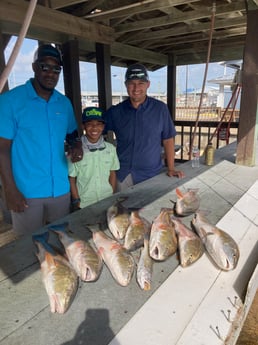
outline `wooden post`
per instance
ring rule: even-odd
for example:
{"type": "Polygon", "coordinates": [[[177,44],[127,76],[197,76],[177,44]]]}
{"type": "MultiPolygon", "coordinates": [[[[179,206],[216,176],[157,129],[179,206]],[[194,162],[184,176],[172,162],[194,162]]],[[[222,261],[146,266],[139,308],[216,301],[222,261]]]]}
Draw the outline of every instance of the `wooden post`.
{"type": "Polygon", "coordinates": [[[96,43],[96,53],[97,71],[98,87],[99,103],[100,107],[104,110],[107,110],[112,104],[112,99],[111,76],[111,62],[110,47],[111,46],[98,43],[96,43]]]}
{"type": "MultiPolygon", "coordinates": [[[[5,58],[4,53],[4,51],[11,37],[12,36],[7,35],[3,35],[1,31],[0,32],[0,71],[2,72],[6,66],[5,58]]],[[[2,92],[8,91],[9,89],[8,80],[7,80],[3,88],[2,92]]]]}
{"type": "Polygon", "coordinates": [[[81,123],[82,112],[81,95],[80,81],[79,60],[79,49],[77,40],[72,40],[67,42],[62,45],[63,59],[63,68],[65,95],[71,100],[74,110],[78,125],[78,129],[80,134],[82,134],[81,123]]]}
{"type": "Polygon", "coordinates": [[[248,166],[253,166],[256,164],[255,160],[255,156],[257,136],[257,112],[258,90],[258,45],[255,44],[257,35],[258,25],[258,10],[247,11],[247,29],[243,63],[242,80],[242,93],[241,100],[239,121],[237,153],[236,158],[236,164],[248,166]]]}
{"type": "MultiPolygon", "coordinates": [[[[107,110],[112,104],[112,97],[111,74],[111,61],[110,46],[98,43],[96,43],[96,56],[97,68],[98,90],[99,105],[103,110],[107,110]]],[[[114,143],[114,135],[112,131],[108,131],[106,138],[108,142],[114,143]]]]}
{"type": "Polygon", "coordinates": [[[176,117],[176,67],[174,55],[169,55],[168,59],[167,76],[167,104],[171,114],[173,121],[175,121],[176,117]]]}

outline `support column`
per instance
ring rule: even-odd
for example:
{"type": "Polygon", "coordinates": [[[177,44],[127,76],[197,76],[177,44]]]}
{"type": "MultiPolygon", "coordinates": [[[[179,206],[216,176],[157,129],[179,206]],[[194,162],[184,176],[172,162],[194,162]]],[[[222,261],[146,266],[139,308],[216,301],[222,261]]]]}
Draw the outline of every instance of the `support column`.
{"type": "Polygon", "coordinates": [[[67,97],[71,100],[74,110],[78,125],[78,129],[81,135],[81,118],[82,114],[81,93],[80,81],[79,58],[79,48],[77,40],[72,40],[67,42],[62,45],[63,59],[63,65],[64,85],[65,93],[67,97]]]}
{"type": "Polygon", "coordinates": [[[176,66],[175,59],[174,55],[169,55],[168,59],[167,76],[167,103],[169,110],[170,110],[173,121],[175,121],[176,117],[176,66]]]}
{"type": "Polygon", "coordinates": [[[112,98],[111,75],[111,60],[110,47],[111,46],[98,43],[96,43],[96,57],[97,69],[98,89],[99,105],[103,110],[107,110],[112,104],[112,98]]]}
{"type": "MultiPolygon", "coordinates": [[[[7,45],[11,37],[12,36],[3,35],[1,31],[0,32],[0,71],[3,71],[6,66],[5,57],[4,52],[7,45]]],[[[8,91],[9,89],[8,80],[7,80],[3,88],[2,92],[8,91]]]]}
{"type": "Polygon", "coordinates": [[[256,41],[258,26],[258,9],[255,10],[247,11],[247,29],[243,63],[242,80],[242,90],[239,121],[237,153],[236,160],[236,164],[248,166],[253,166],[258,162],[255,162],[256,152],[257,130],[258,121],[257,120],[258,83],[258,45],[253,43],[256,41]]]}

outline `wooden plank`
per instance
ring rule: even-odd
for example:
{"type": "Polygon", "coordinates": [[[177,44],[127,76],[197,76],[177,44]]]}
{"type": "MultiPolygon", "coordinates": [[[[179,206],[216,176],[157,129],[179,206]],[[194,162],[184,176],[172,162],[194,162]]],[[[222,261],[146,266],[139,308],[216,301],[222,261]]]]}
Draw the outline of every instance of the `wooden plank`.
{"type": "MultiPolygon", "coordinates": [[[[48,30],[72,36],[83,38],[90,41],[108,44],[112,43],[114,39],[114,31],[112,28],[83,19],[45,7],[37,5],[32,19],[30,28],[43,29],[47,28],[48,30]]],[[[10,22],[21,25],[24,19],[28,5],[27,1],[5,0],[0,1],[0,20],[4,22],[7,18],[9,23],[10,22]]]]}

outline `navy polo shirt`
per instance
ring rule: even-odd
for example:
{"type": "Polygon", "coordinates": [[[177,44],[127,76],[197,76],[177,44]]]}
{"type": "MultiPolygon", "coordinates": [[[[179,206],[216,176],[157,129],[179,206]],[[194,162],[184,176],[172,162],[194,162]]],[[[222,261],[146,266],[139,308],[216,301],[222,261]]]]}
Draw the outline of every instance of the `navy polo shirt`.
{"type": "Polygon", "coordinates": [[[32,85],[30,80],[25,84],[17,87],[7,92],[0,95],[1,120],[0,125],[0,137],[12,140],[11,159],[14,178],[18,188],[21,192],[27,198],[55,197],[68,193],[70,189],[68,177],[68,170],[67,161],[64,150],[64,141],[67,134],[72,132],[77,129],[77,125],[70,100],[59,92],[54,90],[48,102],[42,98],[38,96],[32,85]]]}
{"type": "Polygon", "coordinates": [[[162,167],[161,151],[162,147],[162,141],[176,136],[176,131],[166,104],[151,97],[147,97],[144,103],[139,106],[138,109],[133,108],[130,102],[129,98],[116,106],[112,106],[105,114],[106,124],[105,131],[111,130],[115,133],[117,144],[117,152],[120,163],[120,169],[117,173],[118,181],[123,181],[126,176],[131,173],[135,184],[157,175],[160,171],[162,167]]]}

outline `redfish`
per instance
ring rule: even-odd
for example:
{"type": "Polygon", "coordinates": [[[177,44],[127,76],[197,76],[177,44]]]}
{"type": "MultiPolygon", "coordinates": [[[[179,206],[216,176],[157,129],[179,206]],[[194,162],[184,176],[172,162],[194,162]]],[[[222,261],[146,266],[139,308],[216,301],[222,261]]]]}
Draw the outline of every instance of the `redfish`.
{"type": "Polygon", "coordinates": [[[129,210],[125,208],[121,203],[127,199],[127,197],[119,197],[113,205],[108,208],[107,213],[107,219],[108,227],[115,239],[120,240],[124,238],[130,223],[130,214],[129,210]]]}
{"type": "Polygon", "coordinates": [[[197,211],[200,206],[200,199],[197,193],[199,189],[188,189],[187,193],[183,193],[178,189],[180,188],[176,188],[177,201],[175,203],[175,211],[178,216],[186,216],[191,214],[197,211]]]}
{"type": "Polygon", "coordinates": [[[47,243],[48,233],[45,233],[41,235],[33,235],[33,240],[39,251],[36,254],[40,263],[43,280],[44,285],[48,295],[50,303],[50,309],[52,313],[58,312],[56,313],[64,314],[67,310],[71,304],[76,294],[78,287],[79,282],[78,277],[76,273],[68,261],[62,256],[56,253],[52,247],[47,243]]]}
{"type": "Polygon", "coordinates": [[[146,291],[151,289],[152,274],[153,266],[153,261],[149,253],[149,234],[145,234],[144,239],[144,246],[141,250],[140,257],[137,266],[137,271],[136,278],[140,288],[146,291]]]}
{"type": "Polygon", "coordinates": [[[144,245],[144,236],[145,234],[150,232],[151,225],[145,218],[140,216],[138,211],[132,211],[130,217],[130,224],[127,230],[125,235],[124,246],[127,250],[132,251],[137,249],[144,245]]]}
{"type": "Polygon", "coordinates": [[[99,254],[93,248],[89,243],[81,239],[79,239],[71,235],[66,231],[68,228],[68,223],[62,223],[64,224],[52,225],[48,228],[56,233],[57,233],[59,238],[65,249],[66,254],[71,264],[82,281],[88,282],[97,280],[100,274],[102,266],[102,260],[99,254]]]}
{"type": "Polygon", "coordinates": [[[203,255],[204,251],[204,247],[200,238],[190,229],[181,222],[181,220],[175,217],[172,217],[172,220],[175,225],[175,229],[177,234],[178,240],[178,244],[180,263],[182,267],[186,267],[194,263],[195,262],[203,255]]]}
{"type": "Polygon", "coordinates": [[[220,269],[227,271],[234,269],[237,265],[239,258],[240,254],[238,246],[234,239],[226,232],[211,224],[208,221],[200,212],[196,212],[192,220],[192,223],[195,230],[201,239],[209,255],[220,269]]]}
{"type": "Polygon", "coordinates": [[[171,215],[173,214],[173,210],[171,209],[162,208],[160,213],[154,220],[151,228],[149,245],[149,249],[150,255],[154,260],[161,261],[166,259],[175,253],[177,249],[177,239],[174,224],[171,219],[171,215]]]}
{"type": "Polygon", "coordinates": [[[133,258],[131,254],[117,241],[111,238],[101,231],[93,231],[93,240],[104,262],[110,271],[112,275],[116,282],[122,286],[126,286],[130,283],[134,270],[135,263],[133,258]]]}

